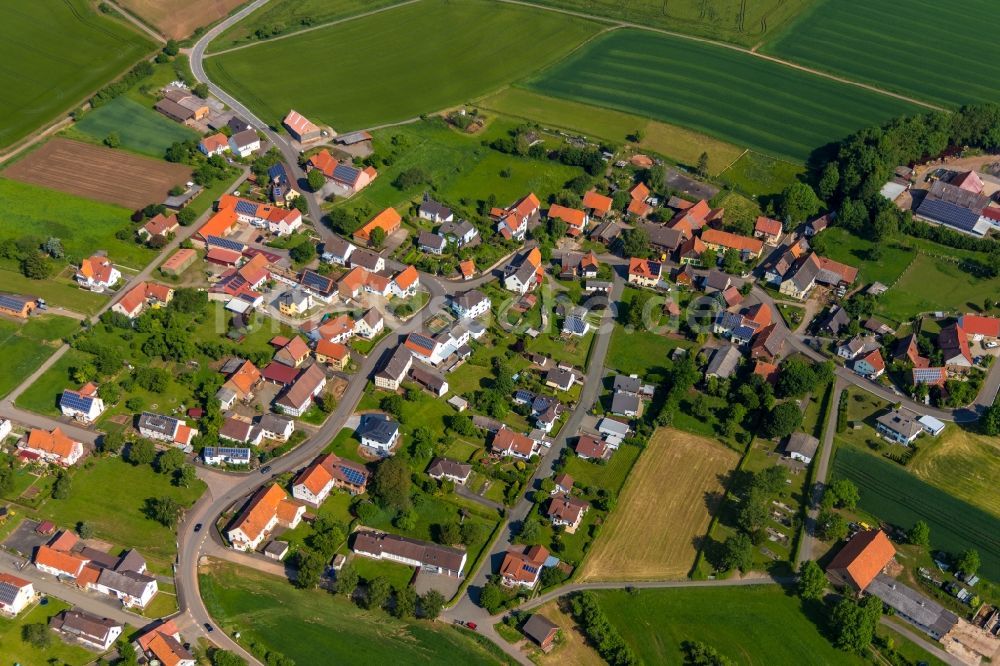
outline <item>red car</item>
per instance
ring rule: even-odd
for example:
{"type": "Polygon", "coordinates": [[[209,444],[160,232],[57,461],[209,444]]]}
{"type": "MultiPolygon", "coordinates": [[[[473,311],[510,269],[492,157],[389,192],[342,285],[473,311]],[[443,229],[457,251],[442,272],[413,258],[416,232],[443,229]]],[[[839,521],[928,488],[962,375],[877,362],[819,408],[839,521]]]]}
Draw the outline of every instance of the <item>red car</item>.
{"type": "Polygon", "coordinates": [[[477,629],[477,624],[474,622],[467,622],[466,625],[467,628],[474,631],[477,629]]]}

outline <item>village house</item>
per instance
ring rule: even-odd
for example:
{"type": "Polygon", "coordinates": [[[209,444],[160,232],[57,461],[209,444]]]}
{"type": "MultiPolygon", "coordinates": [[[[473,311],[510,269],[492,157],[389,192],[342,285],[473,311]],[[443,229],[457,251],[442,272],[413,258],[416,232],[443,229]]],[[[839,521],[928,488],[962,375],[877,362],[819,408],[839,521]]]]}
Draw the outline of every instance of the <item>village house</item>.
{"type": "Polygon", "coordinates": [[[527,637],[533,641],[545,652],[549,651],[552,647],[560,631],[559,626],[553,623],[539,613],[533,613],[522,627],[522,631],[527,637]]]}
{"type": "Polygon", "coordinates": [[[819,440],[815,437],[804,432],[798,431],[790,436],[785,446],[785,454],[792,459],[800,461],[808,465],[812,460],[815,455],[819,445],[819,440]]]}
{"type": "Polygon", "coordinates": [[[526,546],[514,546],[507,549],[498,572],[505,587],[521,587],[529,589],[534,589],[539,580],[542,569],[549,557],[549,552],[543,545],[530,545],[526,546]]]}
{"type": "Polygon", "coordinates": [[[399,345],[395,349],[381,370],[375,374],[375,383],[376,387],[392,391],[397,390],[413,364],[413,355],[405,345],[399,345]]]}
{"type": "Polygon", "coordinates": [[[259,136],[255,130],[251,129],[247,129],[236,133],[231,136],[228,141],[228,145],[230,150],[242,158],[246,158],[261,149],[261,141],[259,136]]]}
{"type": "Polygon", "coordinates": [[[581,337],[587,334],[590,329],[590,325],[586,318],[586,309],[579,307],[575,307],[566,314],[561,331],[563,335],[581,337]]]}
{"type": "Polygon", "coordinates": [[[314,355],[317,362],[325,364],[336,370],[342,371],[346,370],[350,362],[351,355],[350,350],[347,346],[339,342],[332,342],[325,339],[321,339],[316,342],[314,351],[314,355]]]}
{"type": "Polygon", "coordinates": [[[191,442],[198,431],[175,418],[149,412],[143,412],[138,420],[138,430],[143,437],[175,446],[187,452],[192,451],[191,442]]]}
{"type": "Polygon", "coordinates": [[[754,233],[754,237],[762,239],[766,243],[772,245],[776,245],[780,240],[783,233],[783,227],[781,221],[763,216],[758,216],[755,222],[754,233]]]}
{"type": "Polygon", "coordinates": [[[202,139],[198,144],[198,150],[208,157],[222,154],[230,150],[230,146],[228,138],[220,132],[202,139]]]}
{"type": "Polygon", "coordinates": [[[412,365],[410,372],[410,376],[412,380],[434,395],[440,397],[444,396],[449,391],[449,386],[447,381],[444,376],[429,366],[419,362],[412,365]]]}
{"type": "Polygon", "coordinates": [[[827,566],[827,574],[835,584],[842,585],[851,589],[858,593],[864,592],[875,578],[895,558],[895,550],[885,533],[879,529],[858,532],[836,555],[827,566]]]}
{"type": "Polygon", "coordinates": [[[273,358],[274,361],[290,367],[299,367],[308,357],[310,352],[307,344],[302,338],[295,336],[289,339],[282,336],[277,336],[270,340],[270,344],[277,348],[273,358]]]}
{"type": "Polygon", "coordinates": [[[507,290],[523,295],[540,283],[543,270],[541,266],[541,254],[537,247],[522,254],[509,264],[504,271],[504,285],[507,290]]]}
{"type": "Polygon", "coordinates": [[[286,443],[294,431],[294,421],[290,419],[277,415],[268,413],[261,416],[258,423],[264,438],[267,439],[286,443]]]}
{"type": "Polygon", "coordinates": [[[0,612],[8,616],[16,616],[27,606],[35,601],[38,597],[31,582],[10,574],[3,572],[0,575],[0,612]]]}
{"type": "Polygon", "coordinates": [[[613,206],[613,198],[598,193],[594,190],[590,190],[584,194],[582,202],[583,208],[588,212],[591,217],[603,218],[610,213],[613,206]]]}
{"type": "Polygon", "coordinates": [[[152,628],[138,636],[134,643],[137,651],[146,657],[149,663],[155,661],[165,666],[196,666],[196,661],[190,651],[184,646],[178,629],[173,619],[158,624],[152,628]]]}
{"type": "Polygon", "coordinates": [[[701,234],[701,240],[708,249],[720,252],[731,250],[739,252],[741,257],[744,261],[759,258],[763,250],[764,244],[761,240],[711,228],[705,228],[701,234]]]}
{"type": "Polygon", "coordinates": [[[307,467],[295,477],[292,483],[292,495],[296,499],[314,506],[320,506],[335,488],[344,489],[352,495],[358,495],[365,491],[369,474],[364,466],[331,454],[326,454],[318,457],[307,467]]]}
{"type": "Polygon", "coordinates": [[[393,208],[386,208],[353,233],[353,240],[356,244],[366,246],[371,245],[372,237],[372,233],[377,229],[381,229],[384,233],[384,237],[389,237],[401,227],[402,219],[399,213],[393,208]]]}
{"type": "Polygon", "coordinates": [[[750,353],[752,359],[755,360],[763,359],[769,362],[775,361],[781,354],[784,346],[785,336],[783,329],[778,328],[777,323],[773,323],[761,329],[753,338],[751,342],[750,353]]]}
{"type": "Polygon", "coordinates": [[[105,403],[97,394],[97,386],[92,383],[87,383],[78,390],[64,389],[59,401],[60,410],[63,415],[86,424],[93,423],[105,410],[105,403]]]}
{"type": "Polygon", "coordinates": [[[155,237],[160,237],[165,238],[177,232],[179,228],[179,223],[176,214],[165,215],[161,213],[158,213],[137,230],[137,234],[144,240],[149,240],[155,237]]]}
{"type": "Polygon", "coordinates": [[[852,367],[855,373],[872,380],[876,379],[882,375],[885,371],[886,366],[879,349],[874,349],[853,362],[852,367]]]}
{"type": "Polygon", "coordinates": [[[938,334],[937,343],[941,351],[945,366],[950,370],[956,372],[964,372],[973,366],[973,360],[969,347],[966,332],[959,324],[955,323],[942,328],[938,334]]]}
{"type": "Polygon", "coordinates": [[[465,485],[468,481],[472,471],[472,465],[445,458],[435,458],[427,469],[428,476],[438,481],[447,480],[460,485],[465,485]]]}
{"type": "Polygon", "coordinates": [[[582,235],[586,232],[590,219],[587,213],[582,210],[570,208],[553,203],[547,212],[548,219],[555,219],[563,221],[567,226],[567,235],[573,237],[577,237],[582,235]]]}
{"type": "Polygon", "coordinates": [[[354,328],[354,334],[367,340],[371,340],[377,337],[384,329],[384,318],[381,313],[375,308],[370,308],[360,318],[355,321],[354,328]]]}
{"type": "Polygon", "coordinates": [[[475,264],[473,260],[470,259],[459,262],[459,271],[463,280],[470,280],[474,278],[476,271],[475,264]]]}
{"type": "Polygon", "coordinates": [[[362,445],[381,456],[389,456],[400,437],[399,423],[381,414],[366,414],[361,417],[357,433],[362,445]]]}
{"type": "Polygon", "coordinates": [[[445,221],[439,228],[437,233],[445,237],[448,242],[453,244],[459,248],[473,244],[479,237],[479,230],[470,222],[464,219],[456,221],[445,221]]]}
{"type": "Polygon", "coordinates": [[[216,393],[215,397],[220,403],[220,409],[225,410],[231,409],[237,400],[248,403],[254,396],[254,391],[263,380],[261,373],[252,362],[236,358],[231,358],[224,363],[219,371],[228,378],[216,393]]]}
{"type": "Polygon", "coordinates": [[[313,405],[313,399],[321,393],[325,387],[327,382],[326,376],[319,364],[312,364],[300,374],[273,403],[282,413],[295,417],[300,417],[313,405]]]}
{"type": "Polygon", "coordinates": [[[595,253],[592,251],[585,254],[577,252],[567,252],[563,254],[560,264],[560,271],[559,275],[560,279],[596,278],[598,275],[600,263],[595,253]]]}
{"type": "Polygon", "coordinates": [[[418,210],[418,215],[420,219],[427,220],[435,224],[441,224],[454,221],[454,214],[452,210],[446,206],[432,199],[425,193],[424,197],[418,210]]]}
{"type": "Polygon", "coordinates": [[[57,426],[54,430],[31,429],[17,444],[19,457],[60,465],[66,467],[76,464],[84,454],[84,445],[68,436],[57,426]]]}
{"type": "Polygon", "coordinates": [[[246,447],[205,447],[202,451],[202,459],[205,464],[213,466],[224,464],[228,465],[247,466],[250,464],[252,455],[251,449],[246,447]]]}
{"type": "Polygon", "coordinates": [[[121,635],[124,627],[120,624],[108,618],[103,618],[81,611],[67,610],[59,613],[49,620],[49,627],[54,631],[100,652],[108,651],[121,635]]]}
{"type": "Polygon", "coordinates": [[[140,315],[147,306],[160,307],[169,303],[175,294],[173,288],[155,282],[143,281],[133,287],[112,306],[112,311],[122,314],[130,319],[134,319],[140,315]]]}
{"type": "Polygon", "coordinates": [[[302,317],[312,306],[312,299],[310,294],[305,290],[298,288],[294,288],[284,292],[278,297],[278,306],[281,314],[291,317],[302,317]]]}
{"type": "Polygon", "coordinates": [[[778,278],[780,280],[779,292],[797,299],[804,300],[817,284],[840,289],[852,284],[857,278],[857,269],[853,267],[819,256],[814,253],[810,253],[798,259],[785,273],[784,276],[778,278]]]}
{"type": "Polygon", "coordinates": [[[803,234],[807,237],[815,236],[827,228],[832,220],[832,213],[827,213],[807,223],[803,229],[803,234]]]}
{"type": "Polygon", "coordinates": [[[466,563],[467,553],[463,550],[422,541],[392,534],[366,530],[356,532],[352,549],[356,554],[379,560],[388,560],[419,568],[423,572],[459,577],[466,563]]]}
{"type": "Polygon", "coordinates": [[[35,298],[5,293],[0,293],[0,314],[3,314],[23,319],[27,318],[30,313],[36,308],[37,302],[35,298]]]}
{"type": "Polygon", "coordinates": [[[589,508],[589,503],[567,494],[550,498],[546,511],[546,515],[555,527],[564,527],[567,533],[573,534],[580,525],[585,514],[589,508]]]}
{"type": "Polygon", "coordinates": [[[438,255],[442,255],[448,243],[444,236],[423,230],[418,234],[417,241],[417,246],[422,252],[438,255]]]}
{"type": "Polygon", "coordinates": [[[324,262],[347,266],[351,255],[357,248],[351,243],[345,239],[339,236],[335,236],[334,238],[326,242],[324,246],[324,251],[321,257],[324,262]]]}
{"type": "Polygon", "coordinates": [[[660,282],[662,271],[662,264],[649,260],[638,258],[629,259],[628,278],[628,283],[646,287],[656,287],[660,282]]]}
{"type": "Polygon", "coordinates": [[[408,265],[395,276],[391,282],[392,295],[402,298],[406,298],[415,295],[420,285],[419,274],[414,266],[408,265]]]}
{"type": "Polygon", "coordinates": [[[892,409],[876,418],[876,429],[879,434],[892,442],[908,446],[925,430],[918,420],[915,414],[901,410],[892,409]]]}
{"type": "Polygon", "coordinates": [[[250,422],[232,417],[226,417],[223,422],[218,434],[220,439],[224,439],[241,444],[256,446],[260,444],[263,438],[262,431],[250,422]]]}
{"type": "Polygon", "coordinates": [[[551,388],[561,391],[569,391],[576,382],[577,378],[576,373],[571,370],[560,367],[554,367],[547,372],[545,376],[545,386],[551,388]]]}
{"type": "Polygon", "coordinates": [[[718,348],[713,352],[705,371],[705,379],[713,377],[724,379],[731,377],[736,371],[742,359],[742,355],[739,350],[735,345],[729,344],[718,348]]]}
{"type": "Polygon", "coordinates": [[[244,551],[254,551],[269,537],[274,529],[279,526],[293,529],[299,524],[306,507],[290,500],[286,492],[276,482],[268,486],[258,490],[244,509],[233,521],[227,531],[227,537],[232,549],[244,551]]]}
{"type": "Polygon", "coordinates": [[[526,196],[505,209],[493,208],[490,212],[490,217],[496,224],[497,231],[504,239],[509,240],[523,241],[530,223],[537,219],[539,212],[540,202],[533,192],[526,196]]]}
{"type": "Polygon", "coordinates": [[[82,260],[80,267],[75,276],[76,281],[83,287],[96,292],[101,292],[111,288],[122,279],[121,271],[114,267],[107,257],[102,255],[95,255],[82,260]]]}
{"type": "Polygon", "coordinates": [[[530,438],[522,434],[505,427],[502,427],[494,436],[491,445],[491,450],[503,457],[513,457],[528,460],[534,455],[538,453],[538,445],[530,438]]]}

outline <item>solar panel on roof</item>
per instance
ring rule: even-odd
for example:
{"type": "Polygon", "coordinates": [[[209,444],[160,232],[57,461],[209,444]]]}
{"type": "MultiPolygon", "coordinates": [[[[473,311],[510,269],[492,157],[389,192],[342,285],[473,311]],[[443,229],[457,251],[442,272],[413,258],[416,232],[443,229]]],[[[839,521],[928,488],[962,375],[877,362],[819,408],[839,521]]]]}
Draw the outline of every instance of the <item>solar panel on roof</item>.
{"type": "Polygon", "coordinates": [[[0,585],[0,603],[10,605],[14,603],[19,590],[20,589],[6,582],[2,582],[0,585]]]}
{"type": "Polygon", "coordinates": [[[352,182],[358,178],[359,170],[343,164],[339,164],[334,168],[333,175],[334,179],[348,182],[352,182]]]}
{"type": "Polygon", "coordinates": [[[345,467],[340,467],[341,470],[349,483],[356,485],[360,485],[364,483],[366,479],[365,475],[354,469],[345,467]]]}
{"type": "Polygon", "coordinates": [[[209,235],[207,239],[207,244],[211,246],[227,249],[237,252],[242,253],[245,247],[242,243],[228,239],[216,236],[209,235]]]}
{"type": "Polygon", "coordinates": [[[332,286],[332,281],[331,279],[309,271],[307,271],[302,274],[301,281],[302,284],[316,290],[323,291],[329,290],[332,286]]]}
{"type": "Polygon", "coordinates": [[[525,564],[523,568],[527,572],[533,575],[537,573],[538,572],[538,568],[530,565],[525,564]]]}
{"type": "Polygon", "coordinates": [[[919,207],[917,212],[921,215],[942,223],[970,233],[979,221],[979,213],[975,211],[943,201],[926,199],[919,207]]]}
{"type": "Polygon", "coordinates": [[[237,202],[235,209],[237,213],[248,215],[256,215],[258,207],[255,203],[245,200],[241,200],[237,202]]]}
{"type": "Polygon", "coordinates": [[[272,166],[268,169],[268,173],[269,177],[273,179],[278,177],[282,177],[286,175],[286,173],[283,164],[279,163],[272,166]]]}
{"type": "Polygon", "coordinates": [[[21,310],[23,304],[29,299],[25,299],[10,295],[4,294],[0,294],[0,306],[8,309],[17,310],[21,310]]]}
{"type": "Polygon", "coordinates": [[[60,401],[60,406],[65,408],[74,409],[88,413],[93,403],[93,398],[89,397],[84,397],[74,392],[65,390],[60,401]]]}

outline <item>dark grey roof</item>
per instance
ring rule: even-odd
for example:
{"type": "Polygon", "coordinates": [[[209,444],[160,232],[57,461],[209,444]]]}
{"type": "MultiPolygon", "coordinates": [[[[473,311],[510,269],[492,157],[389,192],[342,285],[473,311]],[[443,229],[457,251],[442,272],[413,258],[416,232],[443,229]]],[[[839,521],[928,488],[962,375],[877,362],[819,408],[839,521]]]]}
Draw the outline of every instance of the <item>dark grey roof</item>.
{"type": "Polygon", "coordinates": [[[819,440],[815,437],[803,432],[795,432],[790,436],[785,448],[786,454],[796,453],[812,459],[815,455],[819,445],[819,440]]]}
{"type": "Polygon", "coordinates": [[[82,636],[95,642],[101,643],[105,642],[111,629],[122,625],[108,618],[103,618],[84,612],[72,610],[68,610],[57,615],[50,620],[50,625],[53,629],[60,630],[66,633],[78,636],[82,636]]]}
{"type": "Polygon", "coordinates": [[[350,242],[343,238],[335,235],[333,238],[325,242],[324,247],[324,252],[327,252],[341,258],[345,257],[352,245],[350,242]]]}
{"type": "Polygon", "coordinates": [[[451,235],[457,238],[466,236],[470,231],[477,231],[475,226],[467,220],[462,219],[460,220],[453,220],[444,222],[438,229],[438,233],[447,236],[451,235]]]}
{"type": "Polygon", "coordinates": [[[409,349],[403,345],[399,345],[393,352],[383,368],[378,374],[396,380],[400,379],[405,371],[407,364],[411,362],[412,354],[409,349]]]}
{"type": "Polygon", "coordinates": [[[630,414],[638,412],[640,404],[640,398],[636,395],[626,393],[618,392],[613,395],[611,407],[611,412],[618,414],[630,414]]]}
{"type": "Polygon", "coordinates": [[[261,430],[269,432],[283,432],[289,424],[294,422],[292,420],[278,415],[268,413],[262,416],[259,421],[258,424],[261,430]]]}
{"type": "Polygon", "coordinates": [[[847,312],[844,308],[838,306],[834,306],[836,309],[830,312],[823,324],[823,328],[830,330],[835,335],[839,335],[842,329],[846,328],[850,322],[850,318],[847,312]]]}
{"type": "Polygon", "coordinates": [[[553,383],[560,387],[566,387],[571,385],[574,375],[571,371],[566,370],[559,368],[554,368],[549,370],[545,378],[546,383],[553,383]]]}
{"type": "Polygon", "coordinates": [[[706,370],[706,375],[715,375],[724,378],[728,377],[735,372],[741,358],[739,350],[733,345],[727,345],[716,350],[713,354],[706,370]]]}
{"type": "Polygon", "coordinates": [[[483,301],[487,299],[486,295],[477,289],[473,289],[454,296],[452,301],[461,309],[468,310],[473,308],[483,301]]]}
{"type": "Polygon", "coordinates": [[[140,417],[139,422],[140,429],[147,429],[159,433],[164,436],[173,438],[179,422],[174,418],[158,414],[148,412],[144,412],[140,417]]]}
{"type": "Polygon", "coordinates": [[[731,281],[730,277],[724,273],[716,270],[710,270],[707,274],[704,280],[705,289],[711,289],[721,291],[725,289],[730,285],[731,281]]]}
{"type": "Polygon", "coordinates": [[[891,410],[891,411],[876,418],[876,422],[886,428],[899,434],[905,438],[909,439],[914,437],[923,431],[923,427],[918,421],[915,414],[911,415],[898,410],[891,410]]]}
{"type": "Polygon", "coordinates": [[[558,626],[550,621],[539,613],[534,613],[522,627],[523,633],[537,643],[541,644],[549,637],[553,630],[559,630],[558,626]]]}
{"type": "Polygon", "coordinates": [[[425,364],[420,362],[415,362],[412,366],[410,372],[411,377],[418,383],[438,393],[446,383],[445,377],[425,364]]]}
{"type": "Polygon", "coordinates": [[[417,242],[419,247],[424,247],[439,250],[443,249],[446,245],[447,241],[444,236],[427,231],[421,231],[418,236],[417,242]]]}
{"type": "Polygon", "coordinates": [[[470,473],[473,467],[469,464],[463,463],[449,459],[443,458],[436,458],[427,469],[428,476],[439,477],[445,475],[460,478],[466,478],[470,473]]]}
{"type": "Polygon", "coordinates": [[[377,266],[380,256],[376,253],[360,248],[351,253],[350,262],[352,266],[361,266],[369,270],[374,270],[377,266]]]}
{"type": "Polygon", "coordinates": [[[361,423],[359,429],[359,434],[364,438],[373,440],[381,444],[388,444],[398,431],[399,427],[398,423],[382,415],[364,415],[361,419],[361,423]]]}
{"type": "Polygon", "coordinates": [[[877,597],[900,614],[907,617],[922,629],[939,637],[948,633],[958,622],[958,617],[930,598],[884,574],[879,573],[866,589],[867,593],[877,597]]]}
{"type": "Polygon", "coordinates": [[[147,586],[151,582],[156,581],[152,577],[133,571],[128,571],[120,572],[109,569],[101,569],[97,583],[111,589],[135,597],[141,597],[147,586]]]}
{"type": "Polygon", "coordinates": [[[442,219],[450,217],[453,214],[451,209],[438,202],[428,198],[423,201],[419,208],[419,213],[442,219]]]}
{"type": "Polygon", "coordinates": [[[613,390],[639,394],[641,383],[638,377],[633,377],[619,374],[614,378],[613,385],[613,390]]]}
{"type": "Polygon", "coordinates": [[[243,147],[258,141],[260,140],[259,136],[255,130],[251,129],[247,129],[234,134],[231,138],[237,147],[243,147]]]}

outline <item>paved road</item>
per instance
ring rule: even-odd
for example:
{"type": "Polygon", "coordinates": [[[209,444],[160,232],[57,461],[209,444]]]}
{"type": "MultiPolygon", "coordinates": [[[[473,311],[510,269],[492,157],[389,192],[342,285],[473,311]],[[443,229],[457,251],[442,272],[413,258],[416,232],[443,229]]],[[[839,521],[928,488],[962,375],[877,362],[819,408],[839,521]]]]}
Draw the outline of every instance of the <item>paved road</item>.
{"type": "Polygon", "coordinates": [[[909,627],[892,621],[889,617],[884,616],[879,619],[882,625],[895,631],[944,662],[952,666],[968,666],[968,664],[955,656],[940,648],[940,643],[935,643],[928,641],[926,635],[920,632],[914,631],[909,627]]]}
{"type": "Polygon", "coordinates": [[[817,547],[818,540],[814,535],[816,518],[819,512],[819,504],[824,490],[829,468],[829,464],[833,450],[839,411],[839,398],[845,387],[845,383],[839,376],[835,381],[823,439],[819,459],[814,462],[815,466],[811,503],[807,511],[807,515],[803,541],[799,551],[796,563],[796,567],[806,560],[817,559],[817,547]]]}

